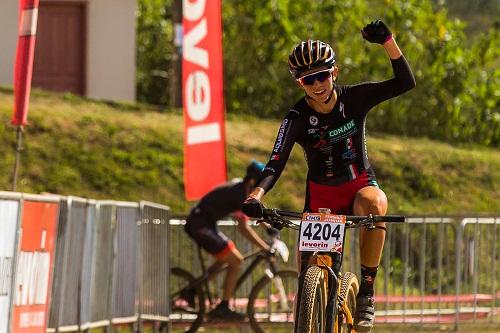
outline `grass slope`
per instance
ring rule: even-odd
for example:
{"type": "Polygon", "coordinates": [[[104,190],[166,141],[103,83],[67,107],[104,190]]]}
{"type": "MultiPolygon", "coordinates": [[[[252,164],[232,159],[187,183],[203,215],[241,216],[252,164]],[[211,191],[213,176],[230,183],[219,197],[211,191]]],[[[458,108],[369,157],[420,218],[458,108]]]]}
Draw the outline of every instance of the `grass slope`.
{"type": "MultiPolygon", "coordinates": [[[[26,128],[17,191],[32,193],[47,192],[101,199],[132,200],[148,200],[169,205],[177,215],[186,212],[192,203],[184,201],[182,176],[183,158],[183,118],[179,111],[165,113],[148,106],[98,102],[73,96],[34,91],[31,100],[29,124],[26,128]]],[[[449,144],[429,140],[387,136],[368,132],[369,157],[377,173],[380,185],[390,199],[390,213],[422,214],[500,213],[500,150],[480,147],[455,147],[449,144]]],[[[279,121],[229,115],[226,126],[228,166],[229,177],[240,177],[248,161],[253,158],[266,162],[279,126],[279,121]]],[[[264,202],[269,206],[300,210],[303,204],[306,165],[300,148],[296,147],[285,170],[276,186],[265,198],[264,202]]],[[[0,137],[3,143],[0,147],[0,190],[10,190],[14,162],[15,128],[9,124],[13,106],[12,90],[3,87],[0,91],[0,137]]]]}

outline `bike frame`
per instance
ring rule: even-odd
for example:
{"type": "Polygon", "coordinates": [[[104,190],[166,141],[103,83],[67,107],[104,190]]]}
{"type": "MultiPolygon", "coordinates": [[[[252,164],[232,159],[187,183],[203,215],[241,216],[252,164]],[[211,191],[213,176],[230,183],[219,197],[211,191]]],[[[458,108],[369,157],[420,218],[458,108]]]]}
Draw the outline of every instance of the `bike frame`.
{"type": "MultiPolygon", "coordinates": [[[[337,316],[338,294],[340,283],[340,273],[342,265],[343,256],[341,253],[331,252],[313,252],[309,258],[308,257],[309,262],[305,268],[301,270],[299,277],[302,285],[304,275],[308,268],[312,266],[319,266],[325,273],[325,279],[327,283],[326,288],[327,292],[326,321],[326,332],[337,332],[337,325],[335,325],[335,320],[337,316]]],[[[347,308],[348,319],[350,315],[352,321],[352,315],[347,308]]],[[[345,232],[343,241],[345,241],[345,232]]],[[[303,253],[310,253],[304,251],[303,253]]]]}
{"type": "MultiPolygon", "coordinates": [[[[247,278],[262,261],[266,261],[269,268],[272,274],[276,274],[278,270],[271,256],[266,252],[262,250],[258,250],[247,254],[243,257],[243,261],[251,260],[251,262],[247,268],[242,272],[238,278],[235,289],[238,290],[239,288],[247,278]]],[[[198,254],[202,269],[202,275],[198,277],[184,289],[195,287],[199,285],[203,285],[204,292],[211,306],[214,302],[209,286],[210,278],[213,275],[217,275],[224,271],[227,267],[227,265],[222,265],[221,267],[217,267],[212,271],[210,271],[210,267],[206,268],[201,248],[198,245],[198,254]]],[[[180,291],[173,294],[177,295],[180,291]]]]}
{"type": "MultiPolygon", "coordinates": [[[[338,315],[338,296],[341,278],[341,271],[343,259],[343,253],[333,252],[324,252],[319,251],[311,253],[313,254],[308,258],[309,262],[301,271],[299,277],[299,290],[297,295],[300,295],[305,273],[310,266],[319,266],[325,273],[327,284],[326,289],[328,294],[327,297],[325,332],[338,332],[338,326],[336,322],[338,315]]],[[[375,222],[404,222],[405,217],[397,215],[375,216],[371,214],[367,216],[349,216],[345,215],[346,223],[346,229],[358,227],[363,225],[369,229],[376,229],[375,222]]],[[[298,226],[283,217],[285,216],[302,219],[302,213],[289,212],[276,209],[264,209],[264,221],[268,222],[274,227],[280,229],[285,226],[297,229],[298,226]]],[[[353,317],[346,303],[342,301],[342,309],[346,316],[348,324],[353,325],[353,317]]],[[[346,233],[344,232],[343,239],[343,243],[345,243],[345,237],[346,233]]],[[[299,253],[309,253],[306,250],[299,253]]]]}

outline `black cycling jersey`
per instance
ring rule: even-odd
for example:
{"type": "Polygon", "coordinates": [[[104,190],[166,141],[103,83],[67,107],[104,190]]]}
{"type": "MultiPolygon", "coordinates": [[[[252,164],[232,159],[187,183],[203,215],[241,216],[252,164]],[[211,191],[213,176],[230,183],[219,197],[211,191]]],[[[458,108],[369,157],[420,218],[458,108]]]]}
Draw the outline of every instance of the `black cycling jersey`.
{"type": "Polygon", "coordinates": [[[242,203],[248,194],[245,183],[242,180],[237,182],[228,182],[215,188],[205,195],[192,209],[190,215],[202,216],[205,221],[207,226],[211,226],[215,227],[217,221],[236,211],[241,210],[242,203]]]}
{"type": "Polygon", "coordinates": [[[258,183],[267,192],[272,188],[279,177],[285,166],[293,146],[296,142],[303,148],[308,166],[308,180],[325,185],[339,185],[350,181],[363,172],[367,173],[371,181],[375,182],[375,175],[369,163],[366,149],[365,128],[366,117],[369,110],[381,102],[404,93],[415,86],[415,79],[405,58],[401,57],[391,61],[395,78],[380,82],[370,82],[353,85],[335,87],[337,94],[337,100],[331,112],[325,114],[317,112],[310,107],[304,98],[300,99],[287,114],[282,122],[269,160],[258,183]]]}
{"type": "Polygon", "coordinates": [[[205,195],[192,209],[186,220],[185,230],[189,236],[195,240],[199,245],[207,251],[217,256],[222,254],[234,245],[230,239],[217,229],[217,221],[237,211],[241,210],[242,203],[248,194],[245,183],[242,181],[236,182],[232,181],[221,185],[215,188],[205,195]]]}

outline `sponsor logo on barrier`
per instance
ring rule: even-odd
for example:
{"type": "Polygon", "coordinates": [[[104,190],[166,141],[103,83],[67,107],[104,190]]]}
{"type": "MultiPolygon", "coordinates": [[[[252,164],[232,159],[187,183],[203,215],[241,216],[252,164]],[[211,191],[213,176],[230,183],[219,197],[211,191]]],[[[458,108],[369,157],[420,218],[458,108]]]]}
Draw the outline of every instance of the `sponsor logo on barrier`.
{"type": "Polygon", "coordinates": [[[38,312],[31,312],[21,313],[20,316],[19,328],[37,327],[44,326],[45,320],[45,312],[40,311],[38,312]]]}
{"type": "Polygon", "coordinates": [[[48,307],[51,284],[56,238],[58,204],[45,202],[23,201],[22,220],[20,226],[19,250],[14,268],[14,288],[12,298],[13,307],[12,312],[11,328],[9,332],[18,333],[39,333],[44,332],[48,316],[48,307]]]}
{"type": "Polygon", "coordinates": [[[50,254],[47,252],[28,252],[22,251],[19,256],[19,259],[16,271],[15,291],[14,304],[18,306],[33,305],[41,305],[46,303],[49,286],[50,260],[50,254]]]}
{"type": "Polygon", "coordinates": [[[10,292],[11,283],[12,275],[12,258],[10,257],[0,257],[0,296],[7,296],[10,292]]]}

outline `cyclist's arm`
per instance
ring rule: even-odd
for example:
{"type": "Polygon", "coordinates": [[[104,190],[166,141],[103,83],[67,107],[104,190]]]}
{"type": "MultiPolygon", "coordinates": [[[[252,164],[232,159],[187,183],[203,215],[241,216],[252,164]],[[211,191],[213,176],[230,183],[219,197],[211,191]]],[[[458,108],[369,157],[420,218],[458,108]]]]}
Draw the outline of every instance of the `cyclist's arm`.
{"type": "Polygon", "coordinates": [[[262,249],[266,251],[270,251],[270,246],[261,238],[260,237],[247,222],[239,221],[238,219],[238,229],[246,239],[247,239],[255,245],[262,249]]]}
{"type": "Polygon", "coordinates": [[[390,59],[393,69],[394,77],[388,80],[377,82],[369,82],[356,85],[352,87],[353,100],[361,101],[367,108],[367,110],[384,101],[402,94],[411,89],[416,85],[414,76],[410,67],[395,40],[392,37],[390,40],[383,44],[383,46],[390,59]]]}
{"type": "Polygon", "coordinates": [[[298,111],[291,109],[280,125],[270,158],[266,165],[254,191],[250,195],[260,200],[264,194],[272,188],[279,178],[282,172],[285,167],[297,137],[300,132],[300,126],[298,111]]]}
{"type": "Polygon", "coordinates": [[[396,42],[394,38],[390,38],[388,41],[383,44],[383,46],[387,53],[390,59],[395,59],[393,60],[400,58],[403,54],[396,42]]]}

